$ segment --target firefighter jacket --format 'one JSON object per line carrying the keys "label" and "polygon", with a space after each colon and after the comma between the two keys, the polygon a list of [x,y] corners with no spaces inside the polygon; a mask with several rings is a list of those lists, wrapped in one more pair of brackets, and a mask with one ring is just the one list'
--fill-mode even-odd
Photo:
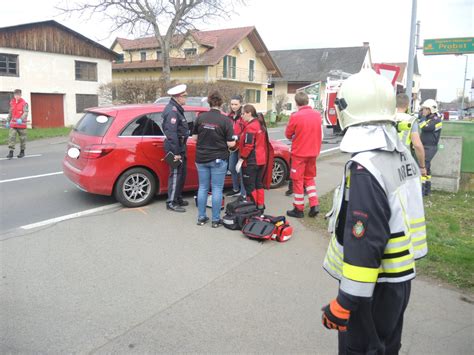
{"label": "firefighter jacket", "polygon": [[421,134],[420,137],[422,142],[424,146],[437,146],[439,141],[442,127],[442,121],[441,117],[436,114],[429,114],[423,122],[420,123]]}
{"label": "firefighter jacket", "polygon": [[380,149],[355,153],[346,166],[341,185],[336,190],[333,202],[333,208],[329,214],[329,230],[332,235],[323,266],[328,273],[340,281],[338,300],[346,309],[354,309],[360,300],[371,297],[376,284],[381,282],[398,283],[410,280],[415,277],[415,260],[427,255],[426,233],[421,186],[421,175],[417,165],[408,150],[403,147],[391,151]]}
{"label": "firefighter jacket", "polygon": [[239,137],[240,137],[245,125],[243,120],[241,116],[241,109],[240,109],[236,112],[230,112],[228,116],[232,121],[233,125],[234,136],[235,135]]}
{"label": "firefighter jacket", "polygon": [[187,140],[189,136],[189,127],[185,116],[183,107],[172,98],[165,108],[162,115],[163,119],[163,132],[166,137],[165,144],[165,150],[174,154],[177,155],[185,154]]}
{"label": "firefighter jacket", "polygon": [[268,152],[268,142],[266,133],[258,119],[255,118],[244,126],[239,143],[240,156],[244,161],[243,166],[254,165],[266,165]]}
{"label": "firefighter jacket", "polygon": [[396,120],[406,122],[411,124],[411,128],[407,130],[403,130],[399,132],[399,137],[402,143],[410,150],[411,146],[412,139],[411,136],[412,133],[418,133],[418,125],[416,117],[409,114],[403,113],[397,113]]}
{"label": "firefighter jacket", "polygon": [[[10,127],[20,129],[26,129],[27,127],[28,105],[24,99],[21,97],[18,101],[13,97],[10,102],[10,108],[7,120],[10,120]],[[21,120],[19,124],[18,120]]]}
{"label": "firefighter jacket", "polygon": [[293,113],[286,128],[285,135],[288,139],[292,141],[291,151],[293,156],[302,157],[315,157],[319,156],[322,140],[322,128],[321,126],[322,122],[320,113],[314,110],[309,106],[303,106],[298,111]]}

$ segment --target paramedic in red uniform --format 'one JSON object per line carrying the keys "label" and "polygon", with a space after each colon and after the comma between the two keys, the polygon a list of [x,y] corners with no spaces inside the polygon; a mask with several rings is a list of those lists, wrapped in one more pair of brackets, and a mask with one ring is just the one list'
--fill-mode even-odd
{"label": "paramedic in red uniform", "polygon": [[[239,141],[240,158],[236,168],[238,172],[242,166],[244,184],[247,194],[247,198],[254,201],[258,209],[263,211],[265,207],[264,194],[264,188],[269,188],[266,177],[268,164],[271,159],[269,152],[270,149],[264,120],[259,118],[254,106],[248,104],[243,107],[242,114],[242,119],[246,122]],[[273,167],[273,162],[270,163]]]}
{"label": "paramedic in red uniform", "polygon": [[321,127],[322,121],[320,113],[314,110],[308,105],[309,99],[307,94],[303,92],[299,92],[294,96],[298,111],[292,114],[288,123],[285,134],[288,139],[292,141],[291,158],[291,170],[290,177],[293,182],[294,200],[293,204],[294,206],[293,210],[287,211],[287,215],[293,217],[300,218],[304,218],[304,188],[309,198],[310,207],[309,216],[314,218],[319,212],[319,202],[316,190],[315,182],[316,172],[316,160],[320,152],[322,140],[322,134]]}

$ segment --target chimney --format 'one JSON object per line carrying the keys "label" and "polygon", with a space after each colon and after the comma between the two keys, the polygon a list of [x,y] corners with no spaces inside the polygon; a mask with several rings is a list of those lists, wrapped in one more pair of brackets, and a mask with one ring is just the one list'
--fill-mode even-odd
{"label": "chimney", "polygon": [[363,46],[365,47],[369,47],[369,42],[363,42]]}

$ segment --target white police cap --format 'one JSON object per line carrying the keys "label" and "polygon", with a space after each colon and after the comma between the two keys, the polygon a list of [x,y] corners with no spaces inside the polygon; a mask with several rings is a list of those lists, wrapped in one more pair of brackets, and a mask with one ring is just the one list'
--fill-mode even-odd
{"label": "white police cap", "polygon": [[170,88],[167,92],[167,94],[171,96],[176,96],[184,93],[185,92],[186,92],[187,87],[185,84],[181,84],[176,86],[172,88]]}

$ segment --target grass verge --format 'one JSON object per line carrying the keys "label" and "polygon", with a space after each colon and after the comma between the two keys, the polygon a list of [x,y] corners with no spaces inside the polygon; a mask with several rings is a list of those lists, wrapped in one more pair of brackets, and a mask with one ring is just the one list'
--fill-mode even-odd
{"label": "grass verge", "polygon": [[[49,138],[63,136],[67,136],[70,132],[72,128],[70,127],[60,127],[56,128],[36,128],[27,130],[27,141],[31,141],[45,138]],[[0,129],[0,145],[4,145],[8,144],[8,139],[9,129]],[[17,136],[17,142],[19,142],[19,138]]]}
{"label": "grass verge", "polygon": [[[474,192],[458,192],[457,194],[434,191],[431,196],[425,199],[425,215],[427,226],[428,246],[429,250],[427,256],[417,262],[417,272],[422,275],[437,279],[459,288],[474,292],[474,215],[471,210],[474,203]],[[305,217],[304,224],[309,227],[315,229],[329,237],[327,230],[327,222],[323,217],[331,209],[333,192],[320,197],[320,206],[321,212],[317,219]]]}

